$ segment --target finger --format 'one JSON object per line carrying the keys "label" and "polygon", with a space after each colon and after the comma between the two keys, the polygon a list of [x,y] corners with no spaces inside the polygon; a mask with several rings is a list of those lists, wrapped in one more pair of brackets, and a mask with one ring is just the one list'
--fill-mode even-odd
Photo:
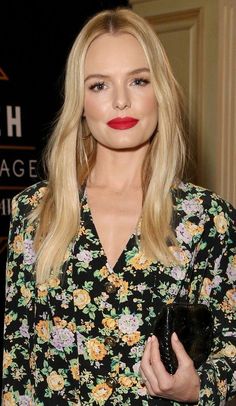
{"label": "finger", "polygon": [[142,365],[149,365],[150,363],[150,357],[151,341],[151,337],[149,337],[146,343],[144,351],[141,362],[140,366],[142,367]]}
{"label": "finger", "polygon": [[148,382],[145,382],[145,385],[149,387],[150,391],[152,386],[154,388],[157,383],[157,378],[154,373],[151,362],[151,352],[153,336],[151,337],[149,337],[149,338],[146,345],[141,362],[140,367],[141,377],[146,378]]}
{"label": "finger", "polygon": [[162,362],[159,349],[159,344],[158,340],[156,336],[154,336],[152,337],[151,348],[151,364],[153,369],[156,376],[163,376],[164,379],[167,379],[169,375],[169,374],[166,370],[164,365]]}
{"label": "finger", "polygon": [[[142,380],[143,386],[144,384],[147,389],[148,393],[152,396],[156,396],[157,394],[153,389],[148,380],[144,374],[144,373],[141,367],[140,366],[139,372]],[[157,389],[158,391],[159,387],[158,389],[157,385],[155,389]]]}
{"label": "finger", "polygon": [[146,383],[147,379],[141,367],[141,365],[139,369],[139,374],[141,378],[142,383]]}
{"label": "finger", "polygon": [[175,353],[178,363],[178,367],[188,367],[193,365],[193,361],[192,360],[187,353],[183,345],[179,339],[178,338],[177,334],[174,332],[171,337],[171,342],[173,350]]}
{"label": "finger", "polygon": [[171,387],[172,383],[172,377],[166,370],[162,362],[160,357],[158,341],[156,337],[152,335],[151,342],[151,346],[149,350],[149,354],[148,363],[147,363],[145,358],[141,361],[141,366],[143,373],[147,379],[150,386],[150,388],[147,384],[148,390],[154,392],[156,395],[160,393],[161,386],[167,387]]}

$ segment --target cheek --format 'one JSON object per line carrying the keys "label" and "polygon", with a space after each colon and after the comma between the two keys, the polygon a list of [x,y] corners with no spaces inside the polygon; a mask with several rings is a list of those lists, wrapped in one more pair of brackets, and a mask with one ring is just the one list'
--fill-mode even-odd
{"label": "cheek", "polygon": [[104,118],[104,110],[105,110],[103,101],[98,97],[96,98],[88,96],[85,97],[84,106],[84,113],[85,117],[93,119],[101,119],[103,116]]}
{"label": "cheek", "polygon": [[152,96],[154,95],[151,95],[145,99],[145,103],[143,103],[143,110],[144,114],[148,115],[152,115],[154,114],[158,115],[158,105],[155,97]]}

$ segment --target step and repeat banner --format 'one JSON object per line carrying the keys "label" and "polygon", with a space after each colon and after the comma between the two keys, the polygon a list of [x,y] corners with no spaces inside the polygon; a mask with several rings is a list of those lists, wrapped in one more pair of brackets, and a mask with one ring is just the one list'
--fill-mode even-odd
{"label": "step and repeat banner", "polygon": [[0,213],[1,217],[0,234],[1,269],[3,269],[5,262],[8,230],[9,224],[9,220],[11,209],[11,200],[14,195],[24,188],[38,179],[37,166],[37,162],[36,143],[34,137],[30,137],[27,124],[25,120],[27,117],[26,109],[23,98],[15,92],[14,86],[11,81],[11,77],[5,69],[0,66],[0,91],[1,95],[0,114],[0,152],[1,156],[0,163]]}

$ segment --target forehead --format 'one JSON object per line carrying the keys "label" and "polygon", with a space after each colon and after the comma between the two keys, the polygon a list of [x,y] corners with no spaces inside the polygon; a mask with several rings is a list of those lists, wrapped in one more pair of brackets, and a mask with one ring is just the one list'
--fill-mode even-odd
{"label": "forehead", "polygon": [[110,66],[113,69],[124,67],[128,67],[134,69],[142,67],[148,67],[148,63],[143,49],[140,43],[133,35],[126,33],[107,34],[103,34],[96,38],[89,46],[85,60],[85,71],[91,71],[101,69],[109,69]]}

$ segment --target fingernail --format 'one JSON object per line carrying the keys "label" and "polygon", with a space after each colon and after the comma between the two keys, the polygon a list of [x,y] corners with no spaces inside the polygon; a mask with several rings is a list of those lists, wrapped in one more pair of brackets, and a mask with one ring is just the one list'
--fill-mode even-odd
{"label": "fingernail", "polygon": [[178,337],[176,333],[174,331],[173,336],[174,341],[178,342],[176,341],[178,341]]}
{"label": "fingernail", "polygon": [[149,336],[147,342],[150,343],[152,339],[151,335],[150,338]]}

